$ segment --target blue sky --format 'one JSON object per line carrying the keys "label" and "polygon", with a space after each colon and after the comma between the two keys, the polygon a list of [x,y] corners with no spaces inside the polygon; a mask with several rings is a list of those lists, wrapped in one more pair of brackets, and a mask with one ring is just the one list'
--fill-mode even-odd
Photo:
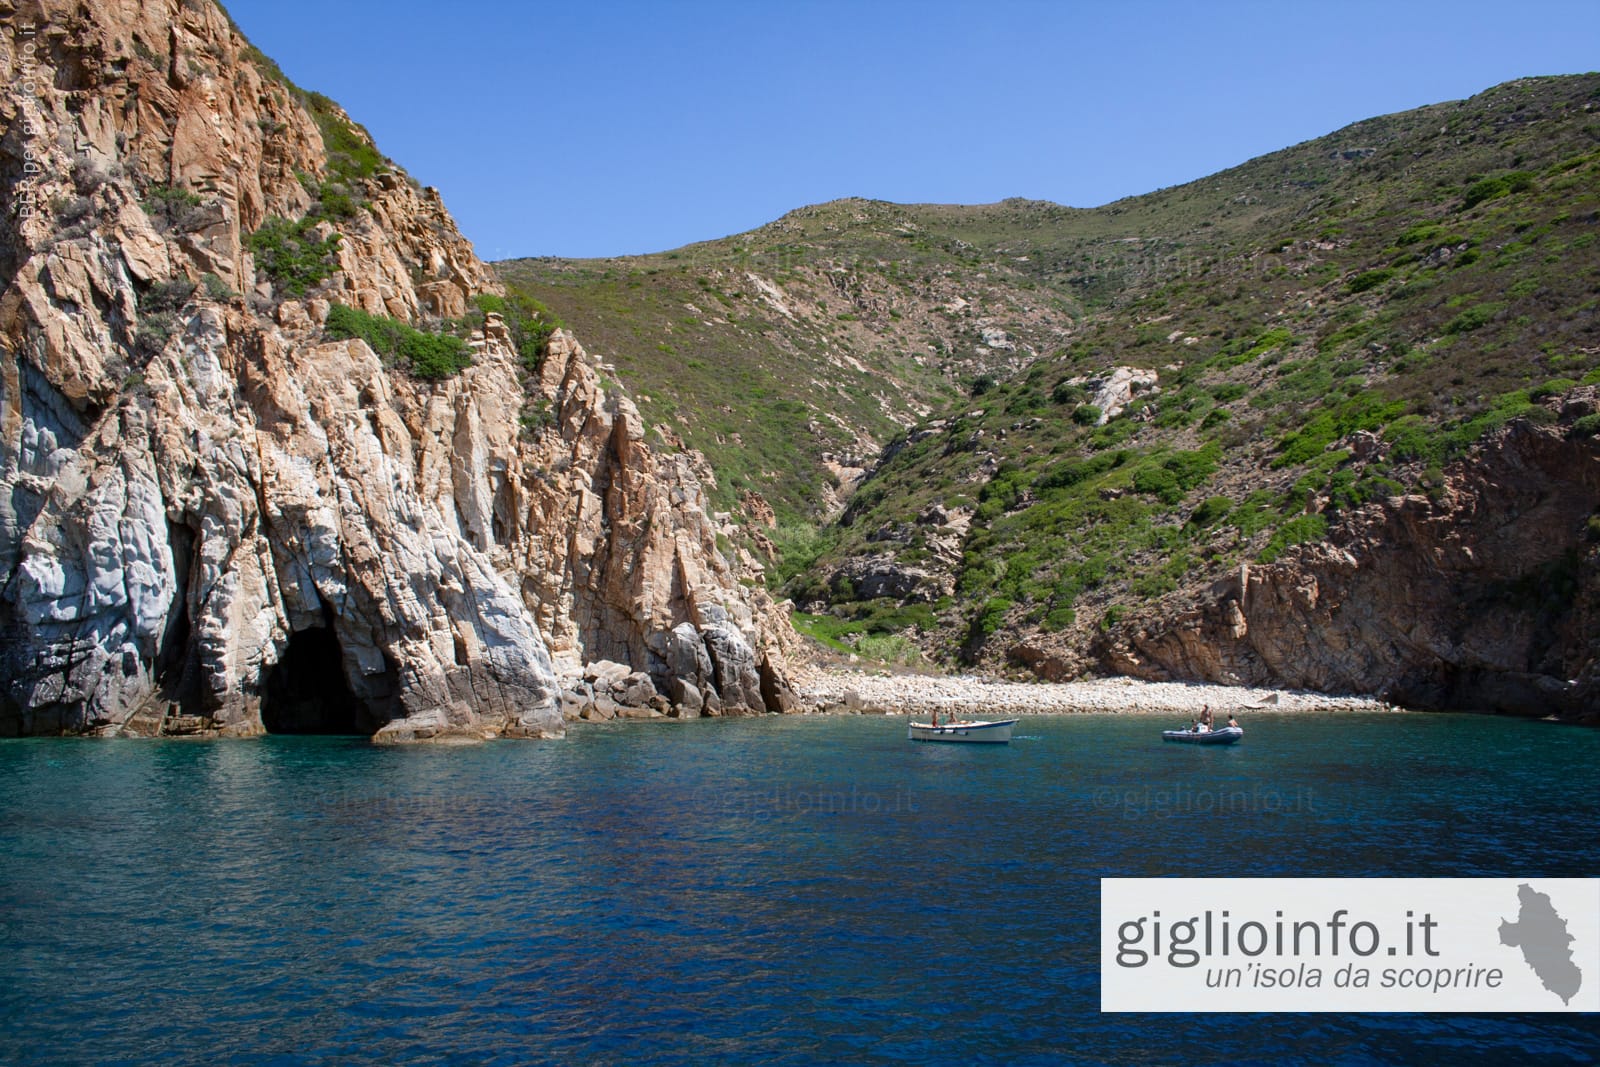
{"label": "blue sky", "polygon": [[434,185],[484,259],[539,255],[600,256],[658,251],[753,228],[799,206],[852,195],[904,202],[984,203],[1018,195],[1086,207],[1188,181],[1367,117],[1463,97],[1518,76],[1582,72],[1600,66],[1600,2],[1585,0],[1322,2],[1087,2],[1027,0],[648,2],[629,0],[428,3],[396,0],[224,0],[239,26],[299,84],[334,97],[372,132],[380,148],[426,184]]}

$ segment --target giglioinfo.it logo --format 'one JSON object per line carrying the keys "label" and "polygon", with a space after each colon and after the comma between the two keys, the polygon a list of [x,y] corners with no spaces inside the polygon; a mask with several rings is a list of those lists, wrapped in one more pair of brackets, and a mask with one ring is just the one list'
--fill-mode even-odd
{"label": "giglioinfo.it logo", "polygon": [[1241,1011],[1600,1011],[1600,879],[1158,879],[1102,879],[1101,966],[1103,1011],[1190,1011],[1208,999]]}

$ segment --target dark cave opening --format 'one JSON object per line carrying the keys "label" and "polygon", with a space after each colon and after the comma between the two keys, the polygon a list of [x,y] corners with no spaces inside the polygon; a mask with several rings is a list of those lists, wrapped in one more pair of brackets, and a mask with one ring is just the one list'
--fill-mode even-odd
{"label": "dark cave opening", "polygon": [[195,543],[194,531],[175,523],[168,519],[168,542],[172,555],[177,592],[170,609],[154,663],[154,679],[164,699],[177,703],[184,714],[203,714],[199,705],[199,676],[198,659],[192,638],[192,627],[189,609],[189,583]]}
{"label": "dark cave opening", "polygon": [[343,669],[341,648],[334,630],[328,626],[308,628],[292,634],[281,660],[270,669],[263,688],[261,708],[262,724],[269,734],[371,735],[364,708],[351,690]]}

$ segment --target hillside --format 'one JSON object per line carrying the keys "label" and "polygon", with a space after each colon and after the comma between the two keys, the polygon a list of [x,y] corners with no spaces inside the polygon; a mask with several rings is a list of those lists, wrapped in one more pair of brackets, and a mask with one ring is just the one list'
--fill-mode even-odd
{"label": "hillside", "polygon": [[[793,517],[833,501],[825,491],[806,496],[804,472],[826,445],[753,455],[738,444],[784,423],[741,403],[742,360],[768,376],[758,400],[786,411],[789,428],[840,419],[861,442],[917,415],[819,542],[827,551],[787,590],[820,618],[803,626],[876,653],[1064,677],[1092,669],[1396,688],[1421,660],[1459,660],[1462,624],[1416,650],[1374,650],[1369,673],[1327,679],[1256,649],[1239,662],[1173,652],[1160,624],[1222,597],[1217,583],[1303,559],[1417,507],[1458,527],[1472,552],[1474,515],[1449,512],[1473,500],[1478,518],[1498,511],[1497,487],[1478,485],[1487,458],[1521,450],[1524,468],[1548,438],[1571,452],[1519,489],[1565,502],[1542,535],[1556,544],[1521,544],[1494,568],[1470,575],[1444,610],[1503,610],[1524,646],[1542,633],[1551,661],[1519,670],[1571,679],[1593,667],[1588,603],[1594,587],[1592,434],[1600,355],[1595,313],[1600,176],[1600,76],[1515,81],[1463,101],[1366,121],[1191,184],[1085,211],[1020,200],[973,208],[839,202],[795,213],[754,233],[653,257],[599,264],[525,261],[499,269],[595,336],[620,376],[654,401],[646,417],[705,452],[730,481],[782,501]],[[652,357],[646,309],[710,303],[748,313],[697,317]],[[883,385],[853,409],[835,399],[871,376],[839,371],[869,352]],[[1004,330],[1015,349],[984,347],[983,328]],[[741,348],[739,329],[762,342]]]}
{"label": "hillside", "polygon": [[[895,204],[848,199],[801,209],[754,231],[654,255],[598,260],[524,259],[496,264],[504,281],[544,302],[581,333],[637,393],[647,422],[706,454],[722,478],[718,503],[735,509],[746,490],[762,494],[786,524],[833,512],[860,470],[895,433],[967,391],[976,378],[1010,376],[1041,359],[1066,357],[1092,312],[1118,308],[1172,279],[1237,273],[1237,268],[1328,264],[1367,253],[1353,234],[1334,233],[1350,216],[1345,198],[1368,198],[1374,209],[1422,212],[1467,176],[1520,166],[1500,157],[1502,138],[1483,124],[1504,125],[1507,137],[1541,122],[1541,106],[1560,106],[1539,81],[1505,89],[1504,114],[1481,113],[1489,97],[1373,119],[1186,185],[1086,210],[1021,199],[980,206]],[[1554,153],[1526,143],[1514,152],[1535,160]],[[1259,257],[1282,251],[1282,262],[1268,265]]]}
{"label": "hillside", "polygon": [[706,454],[720,479],[714,495],[727,510],[746,506],[755,518],[770,504],[786,527],[834,513],[891,436],[948,403],[974,375],[1011,373],[1064,343],[1078,310],[1075,302],[1032,281],[1025,264],[983,253],[950,232],[928,210],[852,199],[799,210],[754,232],[657,255],[593,261],[543,259],[503,262],[496,266],[507,285],[540,300],[586,337],[639,399],[642,414],[669,445],[679,441]]}

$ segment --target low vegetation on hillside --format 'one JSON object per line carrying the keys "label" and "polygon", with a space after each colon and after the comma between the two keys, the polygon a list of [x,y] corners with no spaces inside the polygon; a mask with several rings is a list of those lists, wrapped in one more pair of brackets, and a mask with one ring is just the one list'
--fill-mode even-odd
{"label": "low vegetation on hillside", "polygon": [[[1464,101],[1368,121],[1187,185],[1085,211],[1022,200],[971,208],[844,201],[798,212],[755,233],[656,257],[598,263],[523,262],[501,268],[571,319],[653,404],[646,412],[706,454],[730,485],[783,501],[779,542],[804,562],[778,560],[771,573],[806,608],[836,620],[805,625],[829,640],[908,636],[934,659],[999,665],[1019,635],[1060,633],[1077,644],[1153,600],[1322,536],[1344,510],[1398,493],[1438,491],[1444,466],[1508,420],[1556,421],[1565,395],[1599,381],[1600,76],[1514,81]],[[842,434],[815,444],[807,427],[839,423],[886,446],[886,458],[831,526],[814,531],[822,451],[842,448]],[[1093,400],[1114,367],[1153,371],[1109,420]],[[892,595],[862,598],[863,560],[901,575]],[[804,316],[779,313],[756,278],[800,304],[821,292]]]}
{"label": "low vegetation on hillside", "polygon": [[985,373],[1003,377],[1064,342],[1078,309],[1073,299],[1034,283],[1016,266],[993,261],[962,239],[928,231],[921,208],[852,200],[802,209],[758,231],[658,255],[592,261],[518,260],[496,265],[507,286],[550,305],[637,396],[642,413],[666,446],[678,442],[706,453],[719,477],[712,498],[723,510],[738,511],[755,492],[785,528],[814,527],[834,511],[885,441],[960,395],[967,380]]}

